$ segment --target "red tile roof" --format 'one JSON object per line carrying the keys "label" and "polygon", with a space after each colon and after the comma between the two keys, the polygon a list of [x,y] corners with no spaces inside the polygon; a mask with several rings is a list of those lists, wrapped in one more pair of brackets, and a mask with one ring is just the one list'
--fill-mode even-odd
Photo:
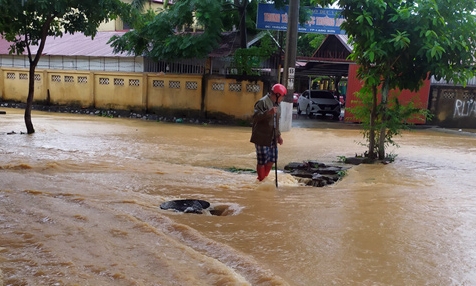
{"label": "red tile roof", "polygon": [[7,54],[9,54],[9,48],[11,44],[12,43],[8,42],[0,36],[0,55]]}
{"label": "red tile roof", "polygon": [[[64,56],[80,56],[103,57],[126,57],[126,54],[113,54],[113,48],[107,43],[113,35],[122,35],[126,32],[116,32],[98,32],[94,38],[84,36],[82,33],[69,34],[65,34],[61,37],[55,37],[49,36],[46,40],[45,47],[43,51],[43,55]],[[8,54],[11,43],[0,37],[0,54]],[[31,46],[32,54],[36,54],[37,46]]]}
{"label": "red tile roof", "polygon": [[[47,37],[43,55],[60,56],[80,56],[103,57],[127,57],[126,54],[113,54],[113,48],[107,43],[113,35],[124,35],[127,31],[114,31],[110,32],[98,32],[93,40],[89,37],[84,36],[82,33],[70,34],[65,34],[61,37]],[[221,36],[221,40],[217,48],[212,51],[209,55],[211,57],[226,57],[232,55],[236,49],[240,48],[240,39],[239,32],[236,31],[232,32],[223,32]],[[0,54],[9,54],[8,48],[12,44],[0,37]],[[37,46],[31,47],[33,55],[37,50]],[[198,34],[203,32],[194,32]]]}

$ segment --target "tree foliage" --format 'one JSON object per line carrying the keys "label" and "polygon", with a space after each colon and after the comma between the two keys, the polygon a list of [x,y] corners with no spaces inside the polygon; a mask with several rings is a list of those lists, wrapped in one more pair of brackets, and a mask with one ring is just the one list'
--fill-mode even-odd
{"label": "tree foliage", "polygon": [[[25,122],[28,134],[34,133],[33,125],[31,122],[31,110],[34,94],[34,72],[43,51],[47,36],[61,37],[65,33],[72,34],[76,32],[82,32],[87,36],[95,36],[98,26],[105,20],[115,17],[119,11],[124,5],[118,0],[6,0],[0,0],[0,33],[3,38],[12,43],[10,50],[11,53],[20,54],[27,52],[30,66],[29,73],[29,90],[27,100],[27,105],[25,111]],[[38,46],[37,54],[32,54],[31,50],[31,46]]]}
{"label": "tree foliage", "polygon": [[[110,42],[116,53],[122,53],[145,56],[158,60],[171,60],[206,57],[219,43],[221,34],[224,31],[230,31],[235,28],[240,31],[240,48],[247,49],[247,34],[257,34],[256,25],[256,17],[259,0],[180,0],[160,11],[148,11],[144,13],[139,9],[133,9],[121,17],[133,25],[133,29],[122,36],[114,36]],[[301,8],[300,15],[300,22],[304,23],[309,17],[309,12]],[[284,0],[275,0],[274,3],[277,8],[282,8],[288,3]],[[133,7],[143,7],[144,0],[133,0]],[[309,0],[301,0],[301,5],[309,5]],[[193,31],[193,26],[201,27],[200,31]]]}
{"label": "tree foliage", "polygon": [[[364,86],[373,92],[372,101],[369,112],[371,119],[369,130],[369,155],[373,156],[377,149],[379,159],[385,158],[385,136],[393,115],[387,111],[389,90],[395,89],[417,91],[429,75],[459,83],[465,84],[467,79],[474,76],[476,41],[476,22],[474,13],[476,6],[474,0],[392,0],[388,1],[378,0],[315,0],[322,5],[334,2],[340,6],[345,20],[341,27],[346,31],[354,48],[351,58],[359,65],[358,75],[364,82]],[[379,88],[381,97],[376,97]],[[378,138],[378,147],[373,141]]]}
{"label": "tree foliage", "polygon": [[326,36],[324,34],[304,33],[299,33],[297,41],[297,56],[311,57],[324,40]]}
{"label": "tree foliage", "polygon": [[[169,5],[165,10],[157,14],[152,11],[148,11],[144,14],[133,8],[126,14],[121,15],[124,20],[132,24],[134,29],[128,32],[121,37],[117,36],[111,38],[110,42],[116,53],[122,53],[145,56],[157,59],[183,59],[203,56],[210,52],[216,45],[219,41],[223,26],[223,23],[220,16],[222,6],[219,1],[213,0],[184,0],[178,1],[173,5]],[[191,33],[191,28],[194,24],[204,27],[203,32]]]}
{"label": "tree foliage", "polygon": [[[362,135],[366,140],[372,136],[371,132],[373,124],[375,130],[380,130],[385,124],[385,132],[383,135],[384,147],[386,148],[390,146],[399,147],[399,146],[394,139],[394,136],[401,135],[402,131],[410,129],[411,121],[412,119],[431,118],[432,115],[425,109],[417,108],[417,98],[407,104],[401,104],[399,100],[400,91],[394,91],[389,94],[388,106],[385,111],[385,117],[388,118],[387,122],[382,122],[382,117],[377,117],[372,119],[369,113],[372,109],[375,102],[374,99],[374,93],[371,86],[364,86],[356,95],[358,101],[352,109],[352,114],[362,123],[363,129]],[[380,146],[376,145],[373,149],[374,154],[372,156],[366,151],[365,153],[367,157],[375,157],[378,155]],[[382,134],[378,132],[372,135],[375,136],[375,141],[379,142]],[[360,144],[364,146],[369,150],[369,142]]]}
{"label": "tree foliage", "polygon": [[276,51],[276,47],[272,43],[270,36],[266,34],[261,40],[260,46],[255,46],[245,49],[236,49],[233,60],[233,64],[237,71],[237,74],[244,75],[260,75],[260,71],[261,63],[268,58]]}

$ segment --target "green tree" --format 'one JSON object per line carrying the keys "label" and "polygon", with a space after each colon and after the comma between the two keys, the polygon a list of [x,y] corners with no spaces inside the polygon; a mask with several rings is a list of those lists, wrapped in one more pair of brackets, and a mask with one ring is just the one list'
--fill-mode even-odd
{"label": "green tree", "polygon": [[[29,61],[29,84],[27,101],[24,117],[28,135],[35,132],[31,119],[31,112],[34,95],[34,73],[45,46],[47,36],[61,36],[65,33],[83,32],[85,35],[93,37],[96,34],[98,26],[105,20],[115,17],[117,11],[124,5],[118,0],[0,0],[0,33],[7,41],[12,42],[9,53],[23,54],[26,50]],[[32,54],[31,46],[38,46],[37,54]]]}
{"label": "green tree", "polygon": [[[167,5],[164,10],[159,13],[150,10],[143,13],[139,10],[133,8],[126,14],[121,14],[121,17],[127,22],[131,24],[134,29],[126,33],[122,36],[115,36],[111,38],[110,43],[116,53],[122,53],[145,56],[156,59],[170,60],[183,59],[205,56],[214,48],[219,41],[223,26],[221,15],[222,6],[220,1],[214,0],[183,0],[175,2],[173,5]],[[203,32],[195,33],[191,33],[193,25],[198,25],[204,27]],[[144,1],[142,0],[137,0],[132,2],[132,6],[141,6],[134,3]]]}
{"label": "green tree", "polygon": [[297,41],[297,56],[311,57],[322,43],[326,36],[326,35],[322,34],[306,33],[299,33]]}
{"label": "green tree", "polygon": [[233,65],[237,70],[237,74],[242,75],[255,75],[259,76],[260,74],[259,68],[260,68],[262,62],[267,59],[276,51],[276,47],[272,42],[270,35],[265,35],[260,41],[260,46],[254,46],[244,49],[241,48],[236,50],[233,59]]}
{"label": "green tree", "polygon": [[[341,27],[346,31],[354,48],[351,58],[359,65],[358,75],[364,82],[364,88],[372,93],[368,139],[369,143],[368,157],[385,159],[385,143],[395,134],[395,129],[389,130],[389,124],[395,123],[390,117],[396,114],[389,110],[388,99],[389,91],[395,89],[417,91],[425,80],[431,75],[438,79],[442,78],[455,83],[465,84],[474,74],[476,43],[476,24],[474,12],[476,7],[475,0],[392,0],[388,1],[378,0],[316,0],[316,3],[324,4],[335,3],[341,7],[345,21]],[[380,89],[381,98],[377,96]]]}
{"label": "green tree", "polygon": [[[172,5],[167,5],[165,9],[156,13],[148,11],[143,14],[141,10],[146,0],[132,0],[132,6],[140,9],[133,9],[126,15],[120,15],[135,28],[122,36],[114,36],[110,42],[116,53],[122,53],[147,56],[154,59],[165,60],[171,60],[206,57],[218,44],[223,31],[229,31],[234,27],[239,29],[240,35],[240,48],[247,49],[247,36],[249,32],[256,35],[256,15],[259,0],[183,0],[177,1]],[[302,8],[300,14],[300,22],[304,23],[309,17],[309,12]],[[278,8],[284,7],[286,3],[284,0],[274,0],[274,4]],[[203,31],[192,33],[191,27],[197,24],[202,27]],[[309,0],[301,0],[301,5],[309,5]]]}

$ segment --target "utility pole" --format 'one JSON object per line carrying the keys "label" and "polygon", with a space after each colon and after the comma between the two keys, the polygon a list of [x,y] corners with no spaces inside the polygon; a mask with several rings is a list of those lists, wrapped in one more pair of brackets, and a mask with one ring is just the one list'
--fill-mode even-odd
{"label": "utility pole", "polygon": [[281,131],[290,131],[292,124],[293,101],[294,85],[294,79],[296,59],[297,49],[298,26],[299,10],[299,0],[289,0],[288,18],[286,40],[285,59],[284,63],[283,78],[282,84],[286,86],[287,90],[287,94],[281,105],[281,109],[280,127]]}

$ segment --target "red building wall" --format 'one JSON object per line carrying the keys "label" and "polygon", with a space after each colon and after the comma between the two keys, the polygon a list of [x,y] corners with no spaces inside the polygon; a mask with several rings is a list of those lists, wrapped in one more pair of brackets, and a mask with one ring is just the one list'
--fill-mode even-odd
{"label": "red building wall", "polygon": [[[357,79],[357,73],[358,65],[354,64],[349,64],[349,71],[347,87],[346,96],[346,101],[345,105],[346,107],[344,119],[347,122],[356,122],[351,113],[349,109],[356,105],[354,101],[357,99],[354,93],[358,91],[362,88],[363,83]],[[411,92],[407,90],[403,90],[399,96],[399,100],[403,105],[413,100],[416,106],[423,109],[427,109],[429,100],[430,88],[430,80],[425,80],[423,85],[418,92]],[[427,119],[420,117],[410,121],[411,123],[416,124],[425,124]],[[391,90],[389,96],[392,92]]]}

